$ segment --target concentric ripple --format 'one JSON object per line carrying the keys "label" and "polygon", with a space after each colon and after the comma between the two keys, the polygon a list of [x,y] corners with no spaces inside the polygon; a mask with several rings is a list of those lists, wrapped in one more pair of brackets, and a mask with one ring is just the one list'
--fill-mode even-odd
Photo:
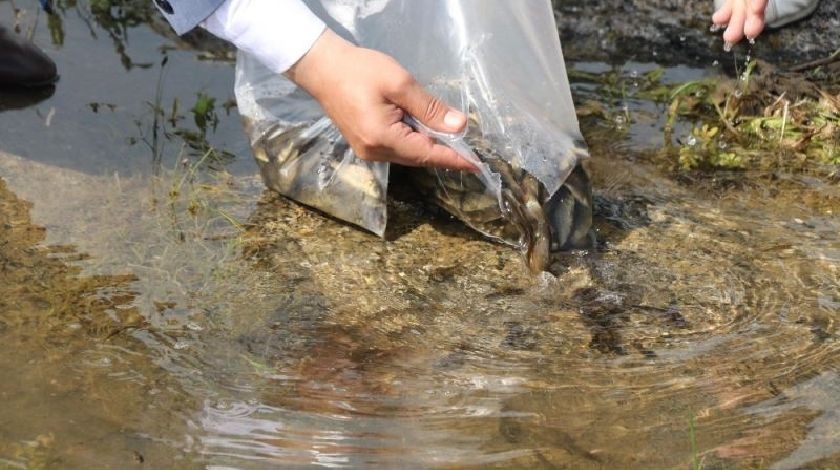
{"label": "concentric ripple", "polygon": [[[207,207],[193,212],[181,199],[161,209],[151,183],[140,178],[116,183],[6,157],[0,165],[11,189],[0,192],[4,262],[21,269],[3,271],[3,301],[14,308],[0,318],[0,331],[7,349],[0,364],[20,378],[0,389],[12,402],[6,413],[17,428],[13,443],[0,442],[0,463],[21,466],[58,454],[70,467],[87,468],[103,453],[113,468],[141,460],[161,468],[171,461],[210,468],[337,467],[525,466],[583,468],[683,468],[696,460],[707,466],[788,468],[834,466],[840,456],[837,390],[840,371],[840,236],[836,187],[783,182],[770,198],[762,182],[732,191],[679,184],[646,163],[616,157],[617,149],[593,145],[596,194],[597,248],[559,256],[547,275],[531,277],[515,250],[490,243],[417,201],[394,201],[389,210],[389,238],[386,242],[267,193],[254,207],[256,177],[196,186]],[[97,444],[79,451],[77,435]],[[33,210],[12,194],[35,202]],[[233,228],[221,214],[240,220]],[[83,221],[74,216],[93,207]]]}

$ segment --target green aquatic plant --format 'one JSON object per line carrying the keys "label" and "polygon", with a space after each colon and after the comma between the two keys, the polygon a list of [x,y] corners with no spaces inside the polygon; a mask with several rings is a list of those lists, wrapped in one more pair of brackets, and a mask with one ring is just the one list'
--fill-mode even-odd
{"label": "green aquatic plant", "polygon": [[590,83],[597,85],[597,94],[601,97],[623,100],[631,96],[652,99],[661,97],[670,93],[670,87],[662,82],[665,73],[665,69],[658,67],[643,73],[621,69],[614,69],[605,73],[595,73],[572,69],[568,71],[570,81],[578,83]]}
{"label": "green aquatic plant", "polygon": [[225,162],[233,159],[234,155],[211,144],[208,140],[208,135],[214,133],[219,122],[219,116],[216,110],[216,98],[199,91],[196,95],[196,100],[190,111],[196,128],[191,128],[180,124],[182,116],[177,115],[178,102],[173,100],[171,115],[167,120],[171,125],[171,130],[168,136],[177,136],[189,150],[189,156],[200,158],[208,163]]}
{"label": "green aquatic plant", "polygon": [[631,100],[641,100],[660,101],[670,93],[671,87],[663,82],[665,69],[658,67],[643,73],[619,68],[601,74],[570,69],[568,73],[572,83],[594,85],[594,96],[576,107],[576,112],[579,118],[590,116],[595,117],[606,123],[616,134],[620,139],[628,136],[631,127],[636,121],[633,107],[629,104]]}
{"label": "green aquatic plant", "polygon": [[700,455],[698,449],[696,435],[696,420],[693,414],[689,419],[689,438],[691,449],[691,466],[692,470],[699,470],[702,468]]}
{"label": "green aquatic plant", "polygon": [[208,127],[209,127],[215,130],[219,120],[215,110],[215,98],[212,97],[202,92],[197,93],[196,101],[191,111],[193,115],[194,121],[199,130],[202,134],[206,134]]}
{"label": "green aquatic plant", "polygon": [[840,162],[840,88],[832,74],[818,74],[815,70],[784,72],[758,60],[751,60],[736,78],[715,76],[679,83],[666,83],[662,67],[641,74],[615,69],[603,74],[571,70],[569,74],[572,82],[579,85],[577,95],[587,98],[578,108],[578,117],[594,117],[620,132],[618,138],[627,134],[628,128],[634,121],[635,107],[624,105],[619,112],[614,104],[634,101],[651,101],[665,106],[666,118],[663,128],[664,146],[658,153],[660,160],[679,170],[787,169],[799,170],[816,165],[836,167]]}
{"label": "green aquatic plant", "polygon": [[[176,96],[168,106],[163,102],[163,93],[168,56],[164,55],[160,63],[160,71],[152,100],[146,102],[148,112],[134,120],[138,135],[127,138],[130,146],[141,143],[148,147],[155,172],[159,172],[166,156],[172,156],[173,152],[167,151],[168,144],[175,143],[179,149],[175,159],[180,162],[185,158],[201,161],[206,165],[218,168],[223,164],[234,159],[233,154],[212,144],[208,139],[215,131],[219,121],[219,115],[216,109],[216,98],[201,92],[196,92],[196,100],[190,110],[195,126],[185,123],[185,116],[181,113],[180,100]],[[90,103],[91,109],[95,112],[106,103]],[[227,100],[222,106],[229,115],[231,107]]]}
{"label": "green aquatic plant", "polygon": [[[674,89],[668,111],[665,155],[675,155],[679,167],[683,169],[782,168],[797,169],[814,164],[835,165],[839,163],[837,147],[840,140],[840,94],[833,94],[797,74],[781,73],[767,66],[756,75],[757,61],[752,61],[738,80],[727,79],[703,80],[686,83]],[[689,138],[672,146],[671,132],[678,121],[695,122]]]}
{"label": "green aquatic plant", "polygon": [[703,124],[692,129],[692,133],[687,143],[679,148],[679,163],[682,168],[697,168],[705,164],[717,167],[735,169],[744,167],[744,161],[738,154],[726,150],[725,144],[717,139],[721,131],[719,127]]}

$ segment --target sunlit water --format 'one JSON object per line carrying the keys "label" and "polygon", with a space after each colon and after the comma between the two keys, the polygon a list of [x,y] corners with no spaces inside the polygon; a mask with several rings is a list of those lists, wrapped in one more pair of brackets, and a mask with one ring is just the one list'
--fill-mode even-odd
{"label": "sunlit water", "polygon": [[[835,185],[799,175],[757,176],[733,188],[738,174],[699,184],[682,184],[644,159],[640,151],[661,144],[661,108],[629,96],[612,104],[633,114],[626,130],[584,121],[593,156],[598,247],[561,256],[552,267],[553,275],[531,276],[514,250],[484,241],[458,223],[413,201],[395,200],[391,207],[387,242],[264,192],[246,153],[239,153],[231,171],[191,171],[196,159],[181,162],[172,149],[151,177],[150,156],[121,139],[139,133],[132,120],[150,118],[137,103],[114,96],[120,139],[90,131],[22,158],[0,152],[0,439],[0,467],[122,468],[143,463],[152,467],[258,468],[317,464],[338,467],[516,466],[590,468],[718,466],[791,468],[836,466],[840,457],[840,346],[837,321],[840,310],[840,189]],[[36,125],[50,106],[78,121],[91,118],[83,92],[60,86],[55,96],[33,108],[0,114],[2,150],[17,152],[33,134],[10,133],[8,125]],[[206,73],[209,89],[225,97],[230,66],[188,62]],[[236,118],[222,118],[220,140],[234,148]],[[705,71],[675,68],[667,78],[680,81]],[[132,160],[96,170],[109,153]],[[100,157],[66,150],[71,144],[102,151]],[[575,84],[577,98],[594,93],[586,83]],[[155,43],[143,43],[153,62]]]}

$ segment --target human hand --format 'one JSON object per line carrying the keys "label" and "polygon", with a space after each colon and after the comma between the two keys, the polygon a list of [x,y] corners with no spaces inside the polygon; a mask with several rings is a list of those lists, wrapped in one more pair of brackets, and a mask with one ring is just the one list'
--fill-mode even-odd
{"label": "human hand", "polygon": [[448,147],[427,136],[415,131],[402,121],[406,112],[434,130],[452,133],[461,131],[466,123],[466,116],[426,92],[403,67],[392,58],[379,52],[355,46],[327,28],[308,53],[287,72],[289,78],[307,91],[319,102],[358,156],[364,160],[387,161],[409,166],[436,167],[477,172],[475,166]]}
{"label": "human hand", "polygon": [[724,41],[729,45],[739,42],[745,36],[750,39],[754,39],[763,31],[765,24],[764,14],[768,4],[768,0],[726,0],[724,4],[714,14],[712,18],[714,25],[721,27],[726,27],[723,37]]}

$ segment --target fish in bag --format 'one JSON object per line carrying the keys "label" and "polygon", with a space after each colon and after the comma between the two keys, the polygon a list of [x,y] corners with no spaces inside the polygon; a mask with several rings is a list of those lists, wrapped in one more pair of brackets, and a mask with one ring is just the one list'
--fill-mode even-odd
{"label": "fish in bag", "polygon": [[[407,115],[406,122],[417,130],[436,138],[479,166],[479,174],[433,169],[401,168],[421,192],[468,225],[495,240],[515,246],[525,253],[528,265],[534,272],[547,268],[552,252],[588,244],[592,211],[590,179],[582,164],[588,155],[575,114],[559,38],[550,1],[509,2],[500,0],[309,0],[305,2],[334,32],[359,45],[391,55],[431,92],[470,116],[465,131],[456,135],[435,133]],[[290,198],[383,236],[387,220],[386,203],[390,164],[360,160],[311,96],[281,75],[274,74],[247,53],[239,51],[236,70],[236,98],[255,157],[266,185]]]}

